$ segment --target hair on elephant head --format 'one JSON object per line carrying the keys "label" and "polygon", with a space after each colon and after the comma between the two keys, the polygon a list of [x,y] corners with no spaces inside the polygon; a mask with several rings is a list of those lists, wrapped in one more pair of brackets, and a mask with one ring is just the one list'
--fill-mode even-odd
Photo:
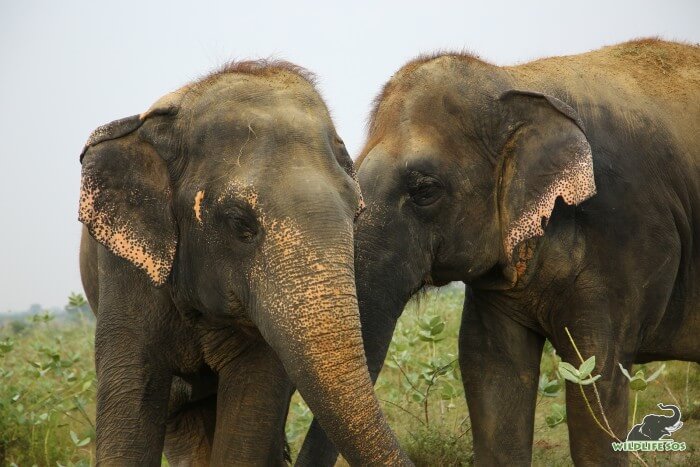
{"label": "hair on elephant head", "polygon": [[[367,371],[362,345],[355,290],[353,263],[353,220],[363,203],[352,169],[352,163],[308,71],[284,62],[236,62],[157,101],[147,112],[96,129],[83,151],[80,217],[94,239],[123,261],[120,267],[166,291],[176,309],[190,316],[201,316],[248,329],[255,327],[281,360],[286,372],[349,459],[357,463],[399,459],[403,456],[378,407]],[[235,360],[236,355],[217,355],[206,362],[217,372]],[[105,296],[100,285],[100,312],[119,297]],[[100,282],[111,280],[107,268],[97,268]],[[348,382],[357,388],[347,392]]]}

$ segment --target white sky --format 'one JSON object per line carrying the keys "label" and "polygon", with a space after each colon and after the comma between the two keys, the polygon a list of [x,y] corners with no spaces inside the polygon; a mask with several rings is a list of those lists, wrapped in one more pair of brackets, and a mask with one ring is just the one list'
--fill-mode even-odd
{"label": "white sky", "polygon": [[28,304],[63,305],[70,291],[81,291],[77,259],[80,228],[76,217],[80,168],[77,155],[92,129],[106,122],[143,111],[159,97],[232,58],[256,58],[273,56],[295,62],[319,74],[320,87],[331,109],[340,135],[354,157],[362,144],[365,118],[372,98],[395,70],[415,55],[440,49],[468,49],[497,64],[511,64],[549,55],[577,53],[637,37],[655,35],[670,39],[700,42],[700,1],[494,1],[471,2],[425,1],[270,2],[259,0],[241,2],[121,1],[4,1],[0,5],[0,246],[0,311],[28,308]]}

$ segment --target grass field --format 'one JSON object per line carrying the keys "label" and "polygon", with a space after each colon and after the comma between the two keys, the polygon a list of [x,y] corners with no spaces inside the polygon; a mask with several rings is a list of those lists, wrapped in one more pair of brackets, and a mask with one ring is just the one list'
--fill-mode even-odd
{"label": "grass field", "polygon": [[[80,302],[73,297],[69,308],[73,311],[59,320],[43,314],[26,321],[5,323],[0,329],[0,465],[27,465],[53,466],[90,465],[94,463],[94,412],[95,380],[92,351],[94,323],[86,314],[75,311]],[[463,296],[458,288],[448,287],[437,291],[431,291],[409,304],[398,325],[386,363],[377,385],[377,392],[391,425],[397,432],[403,445],[417,464],[426,466],[469,465],[472,458],[470,426],[456,359],[457,339]],[[682,410],[684,425],[674,436],[675,441],[685,441],[689,447],[685,453],[644,454],[643,458],[650,465],[700,465],[700,369],[698,365],[681,362],[667,362],[664,371],[639,394],[637,421],[647,413],[658,412],[656,404],[660,402],[677,404]],[[564,408],[564,392],[556,371],[559,358],[548,345],[542,359],[542,379],[536,414],[533,464],[545,466],[571,465]],[[293,455],[297,454],[312,416],[297,393],[291,404],[287,432]],[[640,367],[648,378],[661,364],[652,363]]]}

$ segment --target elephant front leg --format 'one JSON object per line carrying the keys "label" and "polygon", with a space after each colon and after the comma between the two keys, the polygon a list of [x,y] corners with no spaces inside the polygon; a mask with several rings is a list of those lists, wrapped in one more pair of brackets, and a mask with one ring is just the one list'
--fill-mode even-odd
{"label": "elephant front leg", "polygon": [[515,322],[498,311],[490,309],[487,303],[475,303],[474,297],[468,292],[466,297],[460,332],[459,349],[460,367],[471,420],[474,443],[474,460],[476,465],[487,466],[503,465],[514,466],[529,466],[531,462],[534,418],[541,353],[544,340],[541,336]]}
{"label": "elephant front leg", "polygon": [[278,357],[266,343],[258,342],[245,349],[241,354],[219,370],[219,380],[217,400],[216,424],[211,465],[285,465],[285,423],[293,387]]}
{"label": "elephant front leg", "polygon": [[577,367],[581,365],[581,358],[587,359],[595,354],[596,364],[592,374],[602,376],[594,385],[581,386],[567,381],[566,388],[566,406],[571,455],[576,466],[616,466],[629,464],[626,452],[615,452],[611,444],[615,440],[625,441],[627,434],[627,424],[629,391],[627,382],[618,366],[619,361],[628,369],[629,363],[621,359],[613,349],[613,342],[596,337],[609,334],[591,332],[592,327],[588,326],[580,330],[575,327],[569,330],[579,352],[574,349],[564,330],[553,337],[556,341],[554,345],[563,360]]}
{"label": "elephant front leg", "polygon": [[169,416],[164,447],[164,453],[169,464],[176,467],[196,467],[209,465],[214,435],[216,415],[216,397],[215,386],[213,393],[200,397],[193,390],[192,385],[175,376],[171,387]]}
{"label": "elephant front leg", "polygon": [[105,329],[100,324],[104,317],[102,313],[98,318],[98,327],[96,339],[97,399],[96,430],[96,456],[98,465],[143,466],[159,466],[161,462],[161,454],[164,440],[171,375],[165,364],[145,357],[153,355],[136,342],[131,342],[128,346],[124,344],[125,335],[115,328]]}

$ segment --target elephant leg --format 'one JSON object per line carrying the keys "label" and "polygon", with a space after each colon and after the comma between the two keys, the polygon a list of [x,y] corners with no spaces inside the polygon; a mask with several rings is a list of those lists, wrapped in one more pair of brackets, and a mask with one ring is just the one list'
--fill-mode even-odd
{"label": "elephant leg", "polygon": [[474,460],[476,465],[489,466],[497,465],[526,466],[531,465],[534,416],[541,355],[544,338],[516,322],[492,306],[488,301],[481,300],[467,289],[459,339],[459,353],[460,367],[471,420],[474,443]]}
{"label": "elephant leg", "polygon": [[155,350],[139,344],[139,338],[124,346],[126,332],[100,324],[108,314],[103,306],[98,317],[96,340],[97,399],[96,430],[96,451],[97,463],[101,465],[117,465],[160,466],[163,446],[169,394],[172,376],[166,364],[157,360],[145,357],[154,354]]}
{"label": "elephant leg", "polygon": [[165,439],[164,452],[169,464],[178,467],[205,466],[209,465],[214,437],[216,417],[216,394],[197,400],[192,400],[192,391],[190,385],[179,378],[174,378],[170,398],[171,409]]}
{"label": "elephant leg", "polygon": [[293,387],[279,359],[272,349],[265,342],[257,342],[246,349],[238,356],[219,370],[219,378],[216,413],[216,424],[211,465],[285,465],[285,423]]}
{"label": "elephant leg", "polygon": [[[597,327],[586,325],[578,327],[575,324],[568,328],[584,360],[595,355],[596,365],[592,375],[603,375],[595,384],[605,416],[601,412],[596,394],[592,385],[583,386],[583,390],[588,403],[584,399],[579,385],[567,381],[566,390],[566,406],[571,454],[576,466],[628,465],[627,453],[614,451],[611,445],[614,439],[600,427],[593,417],[592,412],[603,427],[608,429],[608,424],[612,431],[621,441],[625,441],[627,433],[628,402],[629,394],[628,384],[618,366],[618,361],[628,368],[631,362],[624,359],[613,349],[617,339],[612,339],[609,331],[600,328],[605,319],[596,319]],[[561,324],[553,339],[554,346],[562,359],[578,367],[581,361],[564,330]],[[579,311],[574,314],[585,317],[585,313]]]}

